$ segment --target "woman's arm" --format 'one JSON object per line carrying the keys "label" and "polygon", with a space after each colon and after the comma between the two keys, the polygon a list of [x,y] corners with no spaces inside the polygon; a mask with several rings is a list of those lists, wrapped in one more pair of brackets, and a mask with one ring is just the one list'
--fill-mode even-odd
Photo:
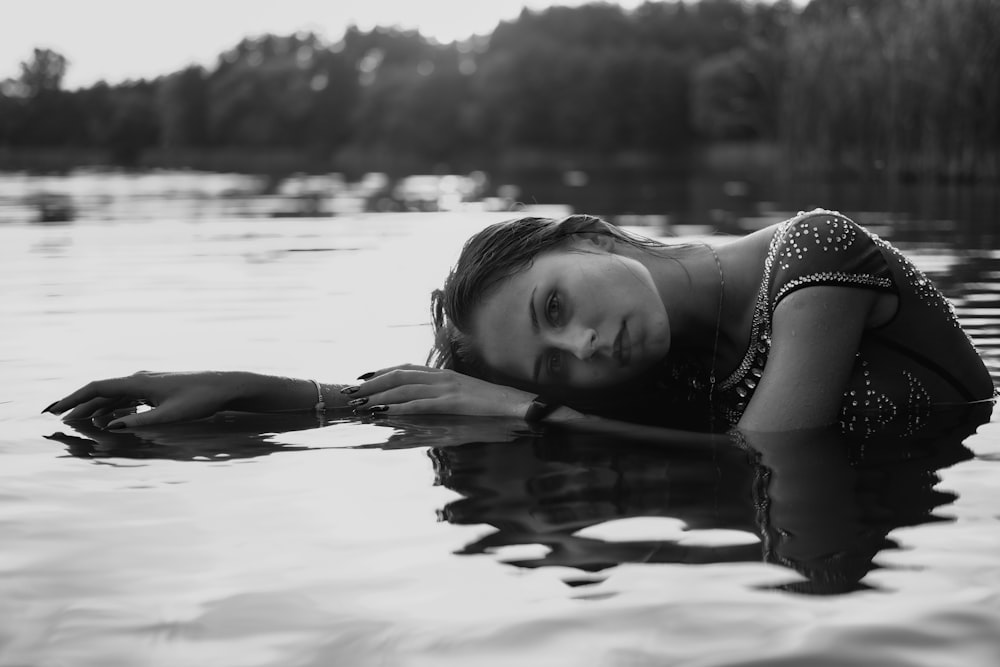
{"label": "woman's arm", "polygon": [[864,289],[845,287],[817,286],[798,290],[779,302],[773,316],[771,347],[765,372],[738,425],[741,429],[764,432],[821,427],[835,422],[841,406],[843,394],[850,379],[856,356],[865,329],[888,318],[895,306],[895,296]]}
{"label": "woman's arm", "polygon": [[[352,406],[360,413],[367,411],[377,414],[402,415],[425,414],[453,414],[524,419],[536,394],[479,379],[452,371],[420,366],[407,365],[380,370],[370,374],[367,382],[344,390],[350,392]],[[631,423],[583,414],[569,407],[561,406],[544,418],[544,423],[553,426],[660,444],[699,444],[728,442],[728,436]]]}
{"label": "woman's arm", "polygon": [[206,418],[222,410],[253,412],[277,412],[308,411],[316,406],[321,396],[327,408],[346,407],[348,397],[339,391],[344,385],[321,384],[319,393],[313,381],[238,371],[208,371],[169,373],[141,371],[129,376],[93,381],[42,410],[56,415],[69,411],[64,419],[68,421],[99,417],[143,403],[153,406],[150,410],[113,419],[107,428],[126,428]]}
{"label": "woman's arm", "polygon": [[[383,369],[363,375],[365,382],[342,390],[350,399],[348,404],[360,413],[390,413],[394,415],[439,414],[523,418],[536,395],[522,390],[494,383],[450,370],[414,365],[402,365]],[[552,421],[578,418],[581,414],[566,408],[561,408],[547,418]]]}

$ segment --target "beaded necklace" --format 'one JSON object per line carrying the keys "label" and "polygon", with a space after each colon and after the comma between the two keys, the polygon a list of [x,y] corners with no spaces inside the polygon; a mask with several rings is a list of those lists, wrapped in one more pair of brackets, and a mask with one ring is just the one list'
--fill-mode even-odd
{"label": "beaded necklace", "polygon": [[715,249],[710,244],[704,243],[705,247],[710,251],[714,259],[719,272],[720,284],[716,327],[714,338],[711,362],[709,369],[709,394],[708,399],[709,405],[710,419],[714,420],[714,390],[717,382],[715,369],[717,358],[718,344],[720,336],[722,311],[723,313],[724,297],[725,277],[720,259]]}

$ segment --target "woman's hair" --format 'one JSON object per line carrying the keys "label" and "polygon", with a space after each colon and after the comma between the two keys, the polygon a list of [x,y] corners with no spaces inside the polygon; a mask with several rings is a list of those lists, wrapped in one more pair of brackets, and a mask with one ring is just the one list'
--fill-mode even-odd
{"label": "woman's hair", "polygon": [[[572,215],[564,218],[523,217],[490,225],[470,238],[464,245],[456,265],[450,271],[442,288],[432,293],[431,307],[435,341],[428,359],[428,365],[452,370],[492,382],[535,392],[541,388],[504,375],[488,366],[471,342],[472,324],[476,309],[503,281],[530,267],[535,258],[544,252],[553,250],[578,234],[604,234],[623,244],[667,258],[695,247],[690,244],[666,244],[627,232],[596,217],[585,215]],[[697,428],[705,427],[686,393],[660,386],[657,369],[652,369],[636,383],[601,391],[546,387],[544,391],[547,397],[589,413],[633,421]]]}
{"label": "woman's hair", "polygon": [[649,251],[664,247],[659,242],[626,232],[596,217],[587,215],[573,215],[560,219],[537,217],[523,217],[493,224],[472,236],[465,244],[455,265],[446,278],[443,288],[432,292],[431,307],[435,341],[427,363],[432,366],[451,369],[485,379],[498,379],[495,373],[485,366],[480,356],[469,342],[475,309],[506,279],[528,268],[539,254],[554,249],[577,234],[592,233],[607,235],[623,243]]}

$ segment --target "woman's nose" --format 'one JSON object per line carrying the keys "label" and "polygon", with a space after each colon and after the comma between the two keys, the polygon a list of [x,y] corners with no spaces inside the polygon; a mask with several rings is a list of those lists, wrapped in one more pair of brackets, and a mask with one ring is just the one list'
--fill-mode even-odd
{"label": "woman's nose", "polygon": [[582,360],[588,360],[596,353],[598,336],[596,330],[584,327],[578,327],[566,331],[564,335],[564,349],[578,358]]}

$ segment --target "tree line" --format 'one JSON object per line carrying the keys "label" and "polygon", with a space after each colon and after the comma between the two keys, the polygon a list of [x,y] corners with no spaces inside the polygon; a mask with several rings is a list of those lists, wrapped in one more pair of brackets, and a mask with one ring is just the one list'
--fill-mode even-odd
{"label": "tree line", "polygon": [[0,83],[0,151],[89,150],[124,165],[194,161],[207,155],[289,155],[300,164],[339,170],[402,170],[613,165],[650,166],[676,163],[701,146],[718,141],[765,141],[780,146],[796,169],[866,176],[872,169],[894,174],[976,179],[1000,177],[1000,2],[993,0],[814,0],[802,8],[786,1],[704,0],[646,3],[632,10],[604,3],[523,11],[516,19],[499,23],[491,34],[441,45],[411,30],[350,28],[333,44],[314,34],[268,35],[244,39],[209,68],[194,66],[153,79],[67,90],[61,84],[69,64],[59,53],[38,48],[21,66],[21,76]]}

